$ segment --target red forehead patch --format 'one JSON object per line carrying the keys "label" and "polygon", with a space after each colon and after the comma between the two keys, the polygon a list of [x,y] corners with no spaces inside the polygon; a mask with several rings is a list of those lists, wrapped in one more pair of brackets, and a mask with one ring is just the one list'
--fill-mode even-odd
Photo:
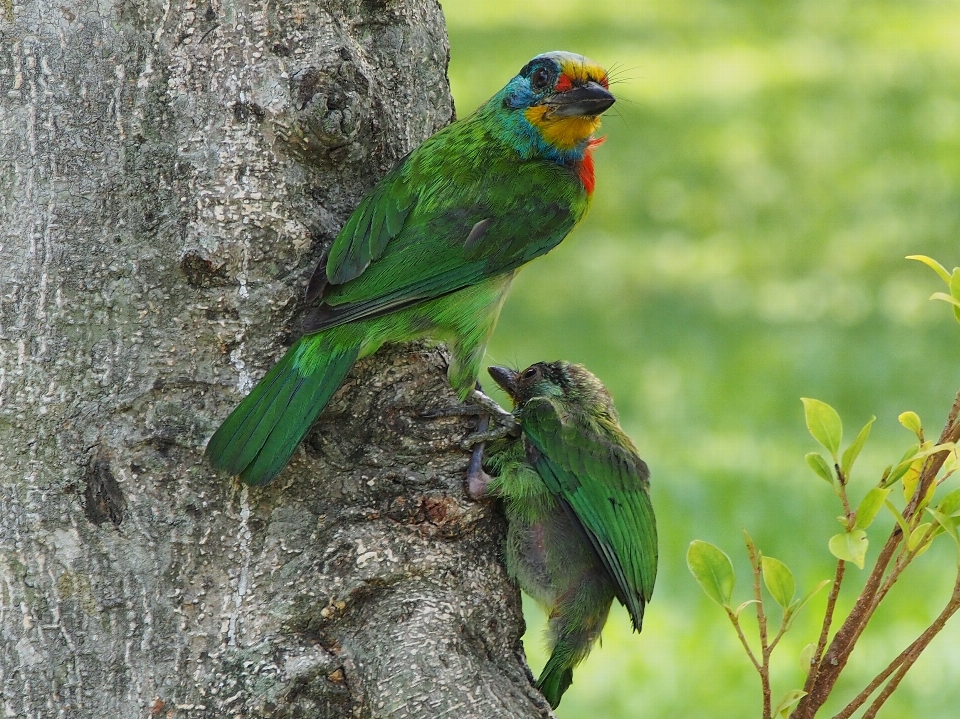
{"label": "red forehead patch", "polygon": [[[555,89],[558,92],[564,92],[573,88],[574,83],[570,76],[563,72],[560,76],[556,84]],[[603,88],[608,88],[608,79],[606,73],[605,73],[596,80]],[[591,79],[588,74],[582,81],[584,82]]]}

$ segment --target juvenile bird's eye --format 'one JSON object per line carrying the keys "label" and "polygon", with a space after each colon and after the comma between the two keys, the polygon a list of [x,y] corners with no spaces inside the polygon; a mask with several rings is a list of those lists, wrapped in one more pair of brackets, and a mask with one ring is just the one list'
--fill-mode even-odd
{"label": "juvenile bird's eye", "polygon": [[550,83],[550,74],[546,68],[541,67],[533,72],[530,79],[531,87],[536,90],[541,90],[546,88]]}
{"label": "juvenile bird's eye", "polygon": [[539,370],[535,367],[531,367],[524,371],[522,375],[522,379],[529,380],[535,378],[538,374]]}

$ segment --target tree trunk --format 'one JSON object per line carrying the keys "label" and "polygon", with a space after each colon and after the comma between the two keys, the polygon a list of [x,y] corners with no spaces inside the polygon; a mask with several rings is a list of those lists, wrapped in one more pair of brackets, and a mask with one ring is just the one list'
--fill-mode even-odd
{"label": "tree trunk", "polygon": [[206,438],[296,334],[301,295],[313,264],[361,196],[397,159],[452,118],[443,23],[436,0],[297,0],[279,5],[232,0],[80,0],[68,7],[48,0],[0,0],[0,676],[0,709],[9,717],[529,717],[549,714],[529,680],[518,637],[523,627],[517,596],[498,560],[504,522],[491,504],[467,502],[460,482],[467,455],[454,444],[467,431],[463,422],[418,420],[423,409],[455,403],[444,379],[445,351],[426,344],[388,348],[356,368],[288,469],[264,490],[249,489],[212,472],[201,457]]}

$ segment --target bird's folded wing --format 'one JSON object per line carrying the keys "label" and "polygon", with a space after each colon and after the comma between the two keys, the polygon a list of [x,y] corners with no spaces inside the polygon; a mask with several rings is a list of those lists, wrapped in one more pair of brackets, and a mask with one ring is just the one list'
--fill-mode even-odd
{"label": "bird's folded wing", "polygon": [[307,321],[306,331],[314,331],[362,318],[369,318],[443,296],[514,269],[554,248],[572,228],[576,218],[557,201],[538,195],[511,197],[511,202],[490,204],[489,198],[467,197],[468,203],[453,207],[420,209],[415,199],[380,187],[359,206],[334,243],[323,270],[330,281],[317,294],[323,300]]}
{"label": "bird's folded wing", "polygon": [[550,491],[566,504],[592,543],[605,567],[617,584],[623,601],[639,630],[645,603],[650,600],[656,575],[657,555],[656,523],[648,490],[649,474],[645,463],[628,448],[582,423],[561,416],[553,402],[545,398],[537,398],[525,404],[522,416],[528,458]]}

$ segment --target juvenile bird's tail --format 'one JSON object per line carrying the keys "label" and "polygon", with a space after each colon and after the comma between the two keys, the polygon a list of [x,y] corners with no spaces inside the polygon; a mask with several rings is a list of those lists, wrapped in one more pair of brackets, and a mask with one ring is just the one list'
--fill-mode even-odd
{"label": "juvenile bird's tail", "polygon": [[598,640],[607,618],[614,594],[611,582],[598,572],[582,574],[575,572],[569,579],[572,585],[566,591],[562,591],[551,611],[548,624],[548,640],[552,647],[552,652],[540,675],[536,685],[552,707],[557,708],[564,693],[572,683],[574,669],[588,654],[594,643]]}
{"label": "juvenile bird's tail", "polygon": [[359,346],[341,347],[325,332],[304,337],[294,344],[228,417],[207,443],[206,454],[213,466],[240,477],[247,484],[264,485],[282,470],[326,404],[339,387],[358,357]]}
{"label": "juvenile bird's tail", "polygon": [[537,689],[542,693],[552,708],[556,708],[560,702],[562,696],[572,683],[573,675],[570,652],[559,644],[554,650],[550,658],[541,673],[536,685]]}

